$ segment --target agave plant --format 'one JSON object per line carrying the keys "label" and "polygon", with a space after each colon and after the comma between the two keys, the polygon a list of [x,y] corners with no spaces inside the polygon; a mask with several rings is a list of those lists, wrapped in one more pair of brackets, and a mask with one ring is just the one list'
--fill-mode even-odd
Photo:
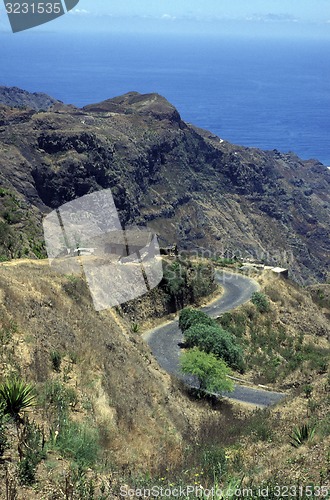
{"label": "agave plant", "polygon": [[290,437],[291,439],[290,443],[293,447],[297,448],[303,444],[305,442],[313,439],[315,432],[316,428],[315,424],[307,424],[309,423],[298,426],[293,429],[292,435],[291,433]]}
{"label": "agave plant", "polygon": [[3,406],[3,410],[4,414],[10,415],[18,420],[20,412],[21,412],[35,405],[36,399],[36,395],[33,386],[17,378],[12,378],[14,379],[9,379],[0,385],[0,402]]}
{"label": "agave plant", "polygon": [[140,329],[139,325],[136,323],[132,323],[131,327],[131,331],[134,333],[138,333]]}

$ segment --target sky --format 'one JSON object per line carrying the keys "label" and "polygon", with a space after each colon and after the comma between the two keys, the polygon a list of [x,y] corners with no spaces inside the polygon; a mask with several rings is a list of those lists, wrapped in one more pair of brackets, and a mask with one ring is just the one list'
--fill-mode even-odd
{"label": "sky", "polygon": [[196,19],[209,18],[219,18],[248,19],[254,16],[266,18],[270,15],[278,16],[279,20],[290,20],[321,21],[328,17],[330,20],[330,5],[329,0],[207,0],[127,0],[123,1],[115,0],[80,0],[77,10],[84,10],[94,13],[105,14],[119,16],[151,16],[160,17],[166,15],[179,18],[190,17],[195,17]]}
{"label": "sky", "polygon": [[[190,33],[218,33],[245,34],[253,36],[262,35],[310,35],[316,37],[330,36],[330,0],[80,0],[76,8],[67,15],[36,29],[41,30],[62,31],[60,30],[85,31],[139,32]],[[0,30],[9,32],[9,27],[1,0],[0,1]]]}
{"label": "sky", "polygon": [[207,32],[214,32],[220,29],[238,31],[249,34],[260,33],[299,34],[310,33],[316,36],[330,33],[330,0],[324,0],[160,0],[81,0],[72,15],[89,18],[91,25],[99,23],[99,29],[106,23],[110,29],[136,30],[141,29],[158,31]]}

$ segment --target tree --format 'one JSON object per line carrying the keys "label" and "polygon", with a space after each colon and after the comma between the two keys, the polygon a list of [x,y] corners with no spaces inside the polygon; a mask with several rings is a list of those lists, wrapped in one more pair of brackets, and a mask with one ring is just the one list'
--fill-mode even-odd
{"label": "tree", "polygon": [[176,295],[180,293],[186,282],[187,275],[186,274],[186,269],[183,265],[176,261],[170,264],[166,263],[164,265],[164,274],[163,278],[167,289],[170,295]]}
{"label": "tree", "polygon": [[182,310],[179,317],[179,327],[183,333],[192,326],[196,324],[203,324],[213,326],[211,325],[216,325],[216,322],[206,314],[200,310],[187,307]]}
{"label": "tree", "polygon": [[184,332],[184,339],[187,347],[197,347],[207,353],[211,353],[222,359],[232,368],[243,372],[244,366],[243,355],[241,347],[236,342],[235,337],[225,330],[218,326],[212,326],[201,323],[197,323]]}
{"label": "tree", "polygon": [[165,262],[163,272],[163,282],[167,293],[169,297],[175,304],[176,308],[183,307],[184,301],[184,291],[187,286],[187,274],[186,267],[179,262],[176,261],[170,264]]}
{"label": "tree", "polygon": [[223,360],[219,359],[214,354],[208,354],[195,348],[185,352],[180,359],[181,370],[183,374],[196,376],[199,384],[199,389],[204,391],[221,393],[233,391],[233,382],[227,377],[231,373],[229,368]]}

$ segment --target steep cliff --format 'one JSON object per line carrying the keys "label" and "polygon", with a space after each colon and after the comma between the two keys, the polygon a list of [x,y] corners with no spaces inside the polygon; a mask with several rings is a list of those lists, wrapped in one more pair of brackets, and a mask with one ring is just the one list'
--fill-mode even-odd
{"label": "steep cliff", "polygon": [[59,207],[62,203],[99,189],[111,188],[123,224],[147,225],[159,234],[162,244],[177,242],[180,249],[197,249],[215,254],[231,254],[244,257],[252,256],[267,263],[288,267],[293,278],[299,281],[309,282],[325,280],[329,272],[330,238],[330,171],[316,160],[303,161],[293,154],[247,148],[230,144],[216,136],[182,121],[177,110],[158,94],[140,95],[134,91],[122,96],[80,109],[56,103],[46,112],[0,106],[0,184],[43,212]]}

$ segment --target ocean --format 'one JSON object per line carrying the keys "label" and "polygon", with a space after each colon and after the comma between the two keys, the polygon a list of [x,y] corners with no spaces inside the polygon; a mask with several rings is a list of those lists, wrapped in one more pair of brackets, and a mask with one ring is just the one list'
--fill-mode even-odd
{"label": "ocean", "polygon": [[330,167],[330,40],[296,39],[253,39],[216,36],[188,36],[96,34],[88,33],[86,35],[32,31],[19,34],[0,33],[1,55],[0,85],[17,86],[33,92],[41,91],[65,102],[81,106],[99,101],[134,90],[142,93],[158,92],[176,106],[183,119],[208,130],[233,143],[265,149],[277,149],[284,152],[293,151],[303,159],[316,158]]}

